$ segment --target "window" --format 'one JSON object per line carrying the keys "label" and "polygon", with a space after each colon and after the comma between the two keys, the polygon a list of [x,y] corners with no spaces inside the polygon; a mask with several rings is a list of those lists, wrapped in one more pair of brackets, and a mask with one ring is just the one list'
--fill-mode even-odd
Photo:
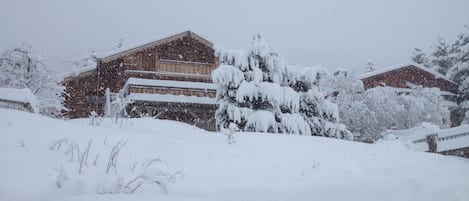
{"label": "window", "polygon": [[90,104],[99,104],[104,103],[104,97],[92,96],[88,96],[87,98],[87,102]]}

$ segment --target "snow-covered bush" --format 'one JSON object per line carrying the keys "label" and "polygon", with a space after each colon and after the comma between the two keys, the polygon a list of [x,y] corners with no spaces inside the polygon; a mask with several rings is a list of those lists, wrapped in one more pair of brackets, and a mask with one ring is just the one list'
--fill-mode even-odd
{"label": "snow-covered bush", "polygon": [[221,132],[225,135],[227,136],[227,142],[228,144],[232,144],[236,142],[235,136],[236,138],[236,132],[240,131],[239,130],[239,129],[235,123],[230,123],[228,129],[222,129]]}
{"label": "snow-covered bush", "polygon": [[47,66],[44,61],[44,59],[33,53],[30,45],[24,44],[14,49],[5,51],[0,58],[0,87],[19,88],[29,88],[32,93],[36,95],[39,101],[38,106],[39,112],[42,114],[52,116],[58,116],[63,108],[62,103],[64,99],[63,96],[64,88],[56,76]]}
{"label": "snow-covered bush", "polygon": [[219,107],[216,113],[217,126],[220,130],[227,129],[230,124],[234,123],[243,131],[247,131],[312,135],[319,135],[340,138],[352,139],[351,134],[344,126],[339,124],[338,111],[336,105],[324,99],[322,94],[317,89],[318,79],[325,71],[318,68],[302,68],[290,65],[271,47],[259,35],[253,38],[251,49],[247,50],[227,50],[220,48],[216,48],[222,65],[212,72],[213,81],[218,85],[217,96]]}
{"label": "snow-covered bush", "polygon": [[445,105],[445,101],[438,88],[427,88],[417,87],[413,89],[401,89],[389,87],[377,87],[364,91],[362,82],[345,71],[339,71],[329,78],[322,81],[322,90],[330,94],[329,99],[339,106],[340,122],[345,124],[352,132],[361,134],[362,138],[369,140],[376,140],[381,137],[381,133],[387,129],[407,129],[419,125],[423,122],[429,122],[443,127],[449,127],[450,121],[449,116],[449,112]]}

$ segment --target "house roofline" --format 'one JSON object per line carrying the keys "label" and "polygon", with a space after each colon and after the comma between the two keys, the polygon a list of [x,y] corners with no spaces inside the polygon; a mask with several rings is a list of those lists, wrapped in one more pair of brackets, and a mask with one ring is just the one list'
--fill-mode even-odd
{"label": "house roofline", "polygon": [[137,51],[169,42],[188,36],[190,36],[207,46],[211,48],[214,48],[214,44],[193,31],[188,30],[188,31],[181,32],[176,34],[170,34],[169,36],[163,37],[159,37],[159,39],[155,40],[151,40],[150,42],[146,42],[118,49],[105,53],[98,55],[99,58],[104,62],[106,62],[122,56],[124,55],[131,54]]}
{"label": "house roofline", "polygon": [[419,69],[427,72],[432,74],[437,78],[439,78],[457,85],[457,83],[447,78],[442,74],[433,70],[423,66],[423,65],[413,62],[408,62],[410,63],[405,63],[379,69],[375,71],[369,73],[365,73],[358,76],[358,78],[362,80],[365,79],[378,75],[383,74],[401,69],[406,67],[413,66],[419,68]]}

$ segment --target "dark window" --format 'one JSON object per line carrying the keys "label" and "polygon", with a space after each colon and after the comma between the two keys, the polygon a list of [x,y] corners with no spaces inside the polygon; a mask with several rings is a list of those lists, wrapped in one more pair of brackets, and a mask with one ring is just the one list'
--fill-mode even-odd
{"label": "dark window", "polygon": [[104,103],[104,97],[92,96],[88,96],[87,102],[90,104],[99,104]]}

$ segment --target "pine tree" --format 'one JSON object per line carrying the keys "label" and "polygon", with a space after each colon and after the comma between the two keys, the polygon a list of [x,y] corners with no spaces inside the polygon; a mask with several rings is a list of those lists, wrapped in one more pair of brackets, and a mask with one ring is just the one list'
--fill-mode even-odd
{"label": "pine tree", "polygon": [[[469,26],[464,26],[464,32],[458,35],[456,40],[450,45],[445,42],[442,38],[438,38],[438,45],[434,49],[433,53],[430,59],[432,68],[443,74],[447,77],[460,85],[458,94],[457,95],[457,103],[459,104],[459,108],[455,111],[457,115],[456,120],[455,118],[456,123],[462,122],[464,118],[468,118],[469,104],[469,95],[465,86],[465,81],[469,76]],[[420,54],[417,48],[412,59],[419,64],[420,62],[425,63],[425,57]]]}
{"label": "pine tree", "polygon": [[455,64],[453,66],[450,71],[449,76],[455,82],[460,84],[464,81],[466,77],[469,77],[469,28],[467,25],[465,28],[466,33],[459,34],[457,40],[454,42],[453,47],[453,55]]}
{"label": "pine tree", "polygon": [[218,129],[226,129],[232,123],[236,124],[242,131],[269,132],[274,133],[289,133],[311,135],[320,135],[332,137],[351,139],[351,134],[346,130],[344,125],[338,123],[337,106],[325,100],[322,94],[313,87],[314,79],[319,75],[312,69],[308,75],[304,72],[299,72],[297,68],[290,65],[271,47],[267,44],[261,36],[257,35],[253,39],[251,48],[247,51],[233,51],[217,48],[217,54],[222,65],[212,73],[213,81],[218,84],[217,96],[219,107],[216,113],[217,125]]}
{"label": "pine tree", "polygon": [[456,63],[452,69],[450,76],[452,80],[459,84],[460,84],[459,89],[458,99],[459,107],[459,111],[460,117],[457,119],[464,124],[469,124],[469,26],[465,26],[465,33],[459,34],[454,46],[457,46],[458,48]]}
{"label": "pine tree", "polygon": [[436,46],[432,55],[432,66],[433,64],[435,70],[444,75],[446,75],[449,69],[451,69],[455,63],[455,59],[454,55],[458,52],[457,46],[451,46],[446,43],[443,38],[440,37],[438,40],[438,45]]}
{"label": "pine tree", "polygon": [[428,68],[432,67],[431,66],[430,62],[427,56],[421,49],[417,48],[415,48],[413,54],[411,58],[414,63],[420,64]]}
{"label": "pine tree", "polygon": [[33,53],[31,46],[25,43],[22,44],[22,45],[14,49],[5,51],[0,58],[0,87],[17,88],[29,88],[33,94],[37,96],[39,100],[39,109],[42,114],[54,116],[58,116],[63,108],[62,105],[64,88],[60,83],[55,74],[50,71],[44,62],[44,59]]}
{"label": "pine tree", "polygon": [[459,88],[460,94],[460,101],[459,106],[462,114],[461,117],[461,124],[469,124],[469,76],[467,76],[464,81],[463,80]]}
{"label": "pine tree", "polygon": [[368,59],[365,70],[365,74],[366,73],[372,72],[376,70],[376,66],[374,62],[370,59]]}
{"label": "pine tree", "polygon": [[115,44],[115,49],[119,49],[123,47],[124,43],[124,41],[121,37],[116,45]]}

